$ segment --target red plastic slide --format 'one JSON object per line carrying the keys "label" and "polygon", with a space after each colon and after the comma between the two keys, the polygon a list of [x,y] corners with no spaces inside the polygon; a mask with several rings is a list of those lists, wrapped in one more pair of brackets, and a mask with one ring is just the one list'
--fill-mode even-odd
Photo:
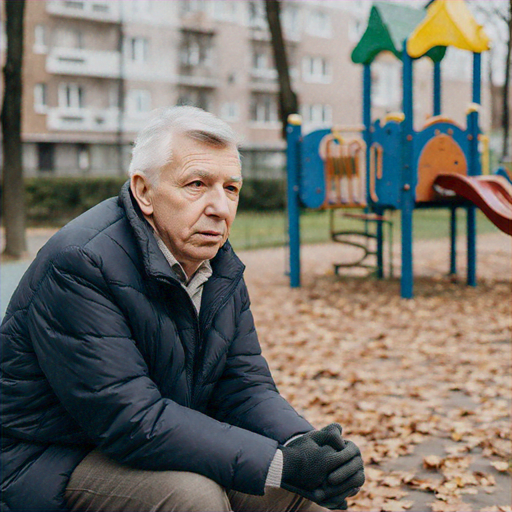
{"label": "red plastic slide", "polygon": [[443,190],[450,191],[469,200],[482,210],[485,215],[501,230],[507,234],[512,236],[512,185],[507,180],[500,176],[480,176],[472,177],[455,174],[439,174],[434,181],[434,188],[443,195]]}

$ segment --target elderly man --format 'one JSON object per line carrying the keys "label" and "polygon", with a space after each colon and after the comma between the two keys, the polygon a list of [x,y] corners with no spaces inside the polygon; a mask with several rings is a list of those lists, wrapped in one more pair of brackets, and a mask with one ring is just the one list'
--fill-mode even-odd
{"label": "elderly man", "polygon": [[2,451],[2,510],[17,511],[227,511],[316,510],[346,508],[346,497],[355,495],[364,481],[362,460],[356,445],[341,438],[341,426],[334,424],[317,431],[279,395],[260,351],[243,276],[244,267],[226,240],[236,213],[242,181],[240,159],[231,129],[212,115],[192,107],[176,107],[158,111],[136,141],[130,171],[131,178],[116,198],[107,200],[68,224],[42,248],[13,296],[2,325],[1,379]]}

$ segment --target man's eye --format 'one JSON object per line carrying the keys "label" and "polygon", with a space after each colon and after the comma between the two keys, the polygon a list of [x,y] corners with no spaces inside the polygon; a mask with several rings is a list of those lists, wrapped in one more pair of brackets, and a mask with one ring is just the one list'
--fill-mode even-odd
{"label": "man's eye", "polygon": [[227,186],[226,189],[230,192],[237,193],[239,192],[239,188],[236,186],[229,185],[231,186]]}
{"label": "man's eye", "polygon": [[203,182],[200,181],[200,180],[196,180],[194,181],[188,184],[193,188],[201,188],[203,186]]}

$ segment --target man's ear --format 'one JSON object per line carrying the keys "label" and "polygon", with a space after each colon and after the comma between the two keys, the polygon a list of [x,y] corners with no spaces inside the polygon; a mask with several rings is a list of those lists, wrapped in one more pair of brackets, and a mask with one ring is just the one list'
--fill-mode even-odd
{"label": "man's ear", "polygon": [[146,216],[151,216],[153,213],[152,192],[152,188],[147,179],[144,175],[139,174],[135,174],[131,177],[130,184],[130,188],[134,197],[136,200],[142,212]]}

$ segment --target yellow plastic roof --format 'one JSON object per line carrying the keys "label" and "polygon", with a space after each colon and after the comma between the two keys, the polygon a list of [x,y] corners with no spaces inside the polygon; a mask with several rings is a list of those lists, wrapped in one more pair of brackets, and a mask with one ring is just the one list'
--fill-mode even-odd
{"label": "yellow plastic roof", "polygon": [[426,17],[416,28],[409,37],[407,44],[407,53],[414,58],[418,58],[435,46],[450,46],[479,53],[490,49],[490,40],[484,31],[483,27],[477,23],[463,0],[435,0],[428,8]]}

